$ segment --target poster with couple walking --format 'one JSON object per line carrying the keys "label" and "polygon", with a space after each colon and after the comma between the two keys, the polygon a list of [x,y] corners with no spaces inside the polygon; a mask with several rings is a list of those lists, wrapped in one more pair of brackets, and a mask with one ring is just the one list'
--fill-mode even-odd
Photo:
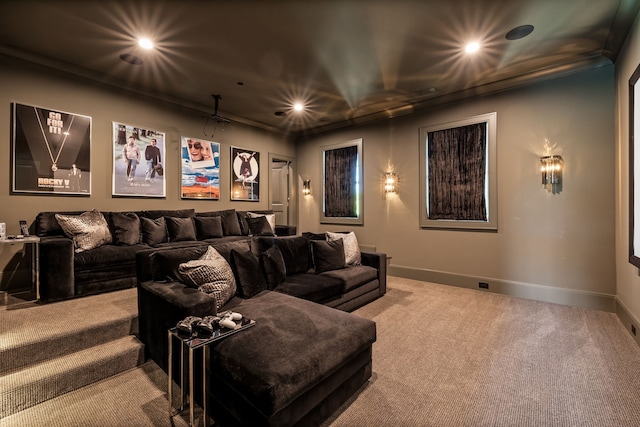
{"label": "poster with couple walking", "polygon": [[219,180],[220,162],[220,147],[219,143],[188,137],[182,137],[181,142],[181,171],[182,169],[181,195],[182,199],[195,199],[218,200],[220,196],[220,184]]}
{"label": "poster with couple walking", "polygon": [[231,147],[231,164],[232,168],[231,179],[231,200],[259,201],[259,182],[258,178],[259,172],[259,152],[235,147]]}
{"label": "poster with couple walking", "polygon": [[76,195],[89,196],[91,192],[91,117],[28,105],[13,103],[12,108],[13,115],[11,149],[12,193],[30,193],[54,195]]}
{"label": "poster with couple walking", "polygon": [[166,191],[166,183],[164,174],[165,154],[165,134],[158,131],[121,123],[113,122],[113,159],[112,196],[161,197],[165,197]]}

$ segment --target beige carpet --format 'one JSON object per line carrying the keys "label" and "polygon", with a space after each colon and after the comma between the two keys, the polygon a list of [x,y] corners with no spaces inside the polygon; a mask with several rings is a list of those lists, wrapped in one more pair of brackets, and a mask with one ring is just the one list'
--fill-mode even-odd
{"label": "beige carpet", "polygon": [[[386,296],[356,311],[360,315],[377,321],[378,339],[374,346],[373,377],[360,393],[338,411],[323,427],[368,426],[640,426],[640,351],[614,314],[520,299],[489,293],[390,277]],[[171,426],[166,410],[166,375],[151,361],[142,367],[62,396],[1,420],[0,426]],[[184,425],[185,416],[174,419],[174,425]]]}

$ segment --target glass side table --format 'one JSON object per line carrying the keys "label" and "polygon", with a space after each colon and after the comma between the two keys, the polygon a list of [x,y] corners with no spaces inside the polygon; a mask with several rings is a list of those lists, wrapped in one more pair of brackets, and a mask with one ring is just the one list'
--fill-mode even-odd
{"label": "glass side table", "polygon": [[3,240],[0,240],[0,245],[14,245],[19,244],[23,245],[23,250],[26,254],[27,245],[32,245],[31,256],[31,273],[32,291],[35,292],[36,297],[36,301],[40,301],[40,289],[39,266],[39,252],[40,238],[36,236],[27,236],[20,238],[7,238]]}
{"label": "glass side table", "polygon": [[[202,349],[203,369],[202,368],[203,378],[203,399],[202,403],[203,409],[203,423],[206,427],[207,413],[207,406],[206,402],[207,390],[207,368],[206,363],[208,356],[208,345],[212,343],[244,330],[255,325],[255,321],[244,317],[241,320],[235,321],[236,327],[233,329],[222,327],[214,331],[212,335],[204,337],[194,336],[187,337],[175,327],[168,330],[168,386],[169,416],[173,417],[184,410],[186,394],[184,372],[184,358],[185,350],[188,350],[188,368],[190,427],[194,427],[194,351],[198,349]],[[180,406],[177,411],[174,411],[173,402],[173,341],[176,340],[180,342],[180,385],[181,391]],[[224,312],[218,315],[223,316]]]}

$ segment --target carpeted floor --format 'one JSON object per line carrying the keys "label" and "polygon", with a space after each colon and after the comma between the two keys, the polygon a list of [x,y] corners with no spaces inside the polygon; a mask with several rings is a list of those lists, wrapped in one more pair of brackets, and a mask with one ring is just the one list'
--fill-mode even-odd
{"label": "carpeted floor", "polygon": [[[634,426],[640,425],[640,350],[614,314],[520,299],[491,293],[389,277],[387,295],[354,313],[376,321],[378,338],[373,351],[373,377],[365,387],[325,423],[322,427],[363,426]],[[1,420],[1,426],[156,426],[185,425],[187,414],[176,417],[171,424],[167,414],[166,376],[152,361],[141,367],[67,394]]]}

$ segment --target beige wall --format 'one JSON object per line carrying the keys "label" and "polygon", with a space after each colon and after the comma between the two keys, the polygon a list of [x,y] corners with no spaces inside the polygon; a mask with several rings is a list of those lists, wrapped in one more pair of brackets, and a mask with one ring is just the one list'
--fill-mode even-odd
{"label": "beige wall", "polygon": [[617,297],[618,301],[634,319],[636,327],[640,318],[640,280],[638,269],[629,263],[629,163],[629,79],[640,62],[640,18],[637,17],[634,27],[616,64],[616,93],[617,97],[616,120],[616,183],[615,187],[616,201],[616,262],[617,284]]}
{"label": "beige wall", "polygon": [[[207,139],[203,134],[204,118],[201,113],[186,111],[142,97],[127,95],[116,89],[87,83],[80,79],[60,77],[55,72],[25,65],[0,56],[0,157],[0,164],[5,165],[0,177],[0,222],[7,222],[8,234],[19,234],[18,220],[24,219],[31,223],[39,211],[96,209],[101,210],[127,210],[193,208],[200,211],[234,208],[239,210],[268,209],[268,154],[273,153],[285,156],[295,156],[294,144],[280,136],[235,123],[228,124],[211,139],[221,144],[221,197],[219,201],[180,200],[180,174],[179,146],[181,135]],[[10,160],[10,131],[11,101],[80,114],[92,116],[92,150],[91,155],[92,195],[88,197],[10,195],[11,179],[9,170]],[[118,121],[166,132],[166,156],[164,164],[167,178],[166,199],[111,198],[112,157],[112,121]],[[232,145],[259,151],[262,175],[260,190],[260,202],[230,202],[229,197],[230,179],[229,158]],[[8,263],[19,248],[2,245],[0,249],[0,271],[5,273],[1,289],[11,287],[7,282]]]}
{"label": "beige wall", "polygon": [[[477,280],[486,279],[493,290],[546,300],[571,303],[585,295],[600,296],[611,302],[616,291],[614,249],[614,110],[615,106],[614,65],[575,74],[492,95],[420,112],[384,122],[340,131],[314,138],[298,145],[298,174],[312,179],[313,195],[300,201],[300,229],[313,231],[340,230],[346,227],[319,224],[321,181],[320,146],[362,137],[364,142],[364,227],[353,227],[361,244],[373,246],[392,257],[392,274],[412,275],[478,288]],[[420,127],[453,121],[493,111],[497,112],[498,233],[483,232],[419,229],[419,180],[418,139]],[[539,158],[544,152],[545,138],[555,145],[565,161],[563,192],[554,195],[546,191],[540,183]],[[399,193],[386,200],[381,191],[381,177],[389,164],[399,175]],[[544,297],[549,292],[570,297]],[[523,292],[513,292],[514,288],[527,289]]]}

